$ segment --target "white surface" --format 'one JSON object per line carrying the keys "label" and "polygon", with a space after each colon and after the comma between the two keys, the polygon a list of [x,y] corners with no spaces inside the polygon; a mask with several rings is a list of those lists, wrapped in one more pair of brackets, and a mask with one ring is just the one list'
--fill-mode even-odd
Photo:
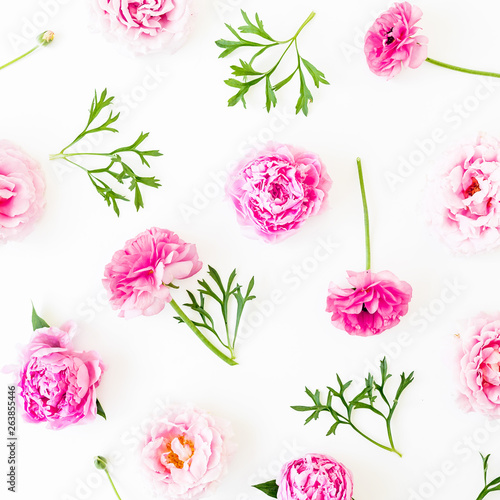
{"label": "white surface", "polygon": [[[43,164],[47,185],[45,217],[26,240],[0,247],[0,300],[1,334],[0,366],[16,360],[16,345],[26,343],[31,336],[30,300],[48,322],[56,326],[71,318],[79,323],[78,347],[98,350],[108,367],[98,394],[109,420],[55,432],[19,421],[19,467],[17,499],[113,499],[113,491],[92,466],[92,457],[99,453],[115,459],[114,477],[123,499],[149,499],[136,464],[132,433],[157,406],[156,399],[193,404],[232,420],[239,448],[214,498],[218,500],[257,500],[266,498],[249,485],[274,478],[282,461],[307,452],[330,453],[354,472],[356,500],[415,500],[411,489],[435,499],[475,498],[483,485],[479,452],[492,452],[491,477],[500,476],[500,431],[483,431],[488,422],[480,415],[464,414],[455,406],[457,321],[482,311],[498,311],[498,252],[464,259],[454,257],[428,233],[420,206],[427,173],[447,148],[482,131],[498,135],[499,83],[448,71],[426,64],[417,70],[408,70],[389,82],[370,74],[358,45],[367,27],[387,5],[386,1],[361,2],[197,0],[198,15],[188,44],[174,56],[156,55],[133,60],[87,29],[86,2],[53,1],[53,15],[44,23],[42,2],[6,2],[0,17],[0,54],[3,62],[30,48],[30,42],[14,47],[12,38],[26,30],[26,22],[37,22],[36,33],[52,28],[58,36],[54,44],[0,73],[0,137],[13,140]],[[255,274],[258,299],[249,309],[257,322],[259,309],[273,309],[239,344],[239,367],[229,368],[207,351],[184,325],[177,325],[168,309],[157,317],[123,321],[106,304],[100,282],[105,264],[126,240],[152,225],[167,227],[198,246],[201,259],[226,273],[236,266],[243,282]],[[259,137],[302,146],[320,154],[334,180],[329,211],[311,220],[296,236],[274,246],[246,239],[239,230],[232,209],[212,180]],[[272,35],[292,34],[313,8],[319,14],[300,38],[303,54],[325,73],[332,86],[315,90],[309,118],[291,116],[297,87],[281,90],[278,109],[269,115],[262,110],[264,91],[260,88],[248,98],[249,109],[225,107],[232,90],[222,83],[236,57],[220,61],[214,40],[229,35],[222,22],[240,25],[239,7],[251,12],[258,11]],[[162,179],[162,189],[145,191],[146,209],[137,214],[129,206],[118,221],[80,172],[49,162],[47,157],[71,141],[85,121],[93,90],[106,88],[121,101],[120,135],[95,146],[104,148],[134,140],[140,130],[152,132],[147,144],[166,155],[152,162],[154,174]],[[326,416],[304,428],[303,417],[288,406],[307,403],[303,385],[318,389],[334,384],[336,371],[347,379],[362,375],[386,353],[392,373],[416,370],[416,381],[405,393],[394,421],[395,439],[405,458],[384,452],[342,427],[336,437],[324,437],[330,423]],[[410,313],[398,327],[371,340],[352,337],[331,327],[324,306],[329,280],[342,281],[346,269],[362,270],[364,261],[362,209],[355,166],[356,155],[363,158],[372,223],[373,269],[389,269],[415,288]],[[498,57],[500,4],[493,0],[435,2],[421,0],[424,33],[430,38],[429,56],[446,62],[499,71]],[[402,159],[418,158],[416,141],[429,140],[438,128],[446,138],[393,189],[386,174],[397,171]],[[182,212],[205,189],[210,198],[196,216],[186,217]],[[0,442],[6,432],[7,376],[0,394]],[[325,240],[339,244],[322,262],[314,262],[315,250]],[[144,77],[153,70],[162,73],[155,89],[143,91]],[[454,471],[443,480],[437,473],[449,461]],[[269,299],[277,289],[285,299],[269,308]],[[6,448],[1,444],[0,471],[6,468]],[[428,473],[439,487],[425,488]],[[460,284],[459,291],[450,290],[450,283]]]}

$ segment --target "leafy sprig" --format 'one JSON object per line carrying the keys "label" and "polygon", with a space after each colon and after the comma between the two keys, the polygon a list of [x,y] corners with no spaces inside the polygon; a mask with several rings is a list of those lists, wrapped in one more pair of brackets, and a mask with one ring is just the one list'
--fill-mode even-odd
{"label": "leafy sprig", "polygon": [[[246,304],[257,297],[251,293],[254,287],[254,278],[251,279],[244,294],[242,292],[242,286],[235,282],[236,276],[236,270],[233,270],[228,279],[226,284],[224,284],[218,272],[212,267],[208,265],[209,269],[208,273],[217,287],[211,287],[205,279],[197,281],[200,286],[197,297],[192,292],[188,291],[190,302],[183,305],[189,308],[199,316],[197,320],[189,319],[189,322],[199,329],[202,329],[214,336],[221,345],[228,351],[231,360],[236,360],[235,350],[237,337],[242,315]],[[220,335],[217,330],[216,322],[210,312],[206,309],[207,299],[212,299],[217,303],[220,308],[224,326],[224,336]],[[231,303],[235,303],[234,321],[231,321],[231,315],[230,313]],[[189,324],[185,317],[177,316],[176,319],[181,323],[185,323]]]}
{"label": "leafy sprig", "polygon": [[[163,155],[157,150],[142,150],[138,148],[150,134],[141,132],[139,136],[131,145],[115,149],[109,153],[93,153],[65,152],[89,135],[102,132],[118,133],[117,129],[112,126],[118,119],[121,114],[111,111],[101,124],[95,123],[103,111],[112,105],[114,97],[107,95],[107,89],[104,89],[99,98],[96,91],[90,108],[88,121],[85,128],[69,145],[62,149],[60,153],[49,157],[53,160],[64,160],[86,172],[92,184],[108,205],[112,207],[118,217],[120,213],[118,201],[130,201],[127,197],[115,191],[103,178],[107,177],[121,185],[128,181],[129,185],[128,189],[134,193],[134,204],[137,210],[144,208],[144,203],[140,185],[155,188],[161,187],[159,180],[154,177],[145,177],[137,175],[125,159],[126,155],[139,158],[142,165],[150,167],[148,157],[157,157]],[[109,163],[105,167],[94,169],[88,169],[75,161],[75,157],[94,156],[106,158]]]}
{"label": "leafy sprig", "polygon": [[[224,58],[241,48],[254,48],[256,51],[249,61],[239,60],[239,65],[231,65],[232,75],[236,78],[230,78],[224,81],[229,86],[237,89],[237,93],[229,99],[228,106],[234,106],[240,101],[246,109],[245,97],[250,89],[261,82],[265,83],[266,108],[268,112],[277,104],[276,92],[286,85],[298,74],[300,85],[300,94],[296,106],[296,113],[302,112],[307,117],[309,103],[313,102],[313,96],[307,85],[305,74],[309,73],[317,89],[321,84],[330,85],[323,73],[307,60],[302,57],[299,51],[297,39],[304,28],[315,16],[313,11],[292,38],[284,41],[279,41],[274,38],[264,29],[264,25],[259,16],[255,13],[255,22],[250,21],[246,11],[241,11],[245,24],[239,27],[238,31],[228,24],[225,25],[237,40],[229,40],[221,39],[216,41],[217,47],[224,49],[218,58]],[[291,47],[295,46],[297,61],[297,66],[287,77],[276,83],[272,83],[271,79]],[[260,71],[253,66],[256,59],[270,49],[282,45],[286,47],[279,60],[266,71]],[[253,35],[260,41],[253,41],[241,36],[247,34]]]}
{"label": "leafy sprig", "polygon": [[[306,393],[313,401],[313,406],[291,406],[295,411],[304,412],[312,412],[305,422],[307,425],[312,419],[317,420],[322,412],[327,412],[333,417],[334,423],[328,431],[327,435],[335,435],[339,426],[344,425],[350,426],[356,432],[372,443],[387,451],[393,452],[402,457],[401,453],[395,448],[391,427],[391,423],[402,393],[414,381],[414,372],[407,376],[402,372],[399,386],[393,399],[392,404],[386,394],[386,383],[392,375],[388,373],[387,362],[385,357],[380,364],[380,380],[378,384],[370,372],[365,380],[365,387],[349,401],[347,391],[353,381],[344,383],[337,373],[338,390],[328,386],[328,394],[326,404],[323,405],[320,390],[313,392],[306,387]],[[368,410],[384,420],[389,444],[383,444],[370,437],[356,426],[353,419],[356,410]],[[333,407],[334,398],[340,402],[339,406],[344,408],[340,410]],[[376,406],[377,399],[383,401],[382,409]]]}
{"label": "leafy sprig", "polygon": [[496,491],[500,491],[500,476],[489,482],[488,481],[488,463],[491,455],[483,456],[481,453],[482,461],[483,459],[484,481],[485,485],[483,489],[477,498],[477,500],[482,500],[490,493]]}

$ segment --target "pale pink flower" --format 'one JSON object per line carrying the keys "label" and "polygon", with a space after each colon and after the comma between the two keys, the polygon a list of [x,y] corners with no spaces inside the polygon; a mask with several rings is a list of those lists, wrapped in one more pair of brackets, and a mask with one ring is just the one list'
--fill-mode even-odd
{"label": "pale pink flower", "polygon": [[147,433],[145,444],[142,453],[142,459],[148,475],[152,481],[154,491],[159,495],[173,500],[198,498],[203,494],[222,477],[226,470],[228,449],[228,439],[232,433],[227,423],[216,419],[208,413],[194,409],[185,409],[177,408],[168,411],[154,422]]}
{"label": "pale pink flower", "polygon": [[331,319],[334,326],[352,335],[363,336],[377,335],[399,324],[401,317],[407,314],[409,303],[412,297],[412,288],[408,283],[400,280],[390,271],[384,271],[376,273],[370,270],[359,272],[347,271],[350,288],[341,288],[331,282],[327,299],[327,312],[332,313]]}
{"label": "pale pink flower", "polygon": [[14,144],[4,140],[0,140],[0,243],[23,236],[29,232],[41,215],[45,203],[44,198],[45,183],[39,163],[30,157]]}
{"label": "pale pink flower", "polygon": [[125,46],[134,53],[143,54],[165,50],[171,53],[178,49],[184,42],[189,32],[189,23],[192,16],[190,6],[192,0],[90,0],[93,4],[97,13],[100,28],[108,38]]}
{"label": "pale pink flower", "polygon": [[50,429],[60,429],[72,424],[91,421],[97,415],[96,398],[96,390],[100,383],[101,376],[105,368],[98,354],[93,351],[86,352],[74,350],[71,343],[76,327],[72,321],[59,328],[43,328],[36,330],[30,343],[23,348],[19,378],[19,398],[25,420],[36,423],[47,422]]}
{"label": "pale pink flower", "polygon": [[316,154],[300,150],[290,146],[278,144],[270,144],[263,150],[252,154],[240,162],[229,178],[226,190],[234,205],[239,223],[243,226],[251,228],[253,233],[267,242],[275,242],[281,240],[297,231],[309,217],[317,214],[326,207],[327,195],[332,183],[324,165]]}
{"label": "pale pink flower", "polygon": [[351,500],[353,493],[353,478],[351,472],[342,464],[327,455],[315,454],[307,454],[302,458],[289,462],[283,466],[277,481],[279,487],[277,496],[278,500]]}
{"label": "pale pink flower", "polygon": [[422,10],[406,2],[394,4],[389,10],[380,16],[366,34],[364,50],[370,70],[377,75],[384,76],[389,79],[399,74],[403,67],[417,68],[427,59],[427,37],[417,34],[420,29],[416,24],[422,17]]}
{"label": "pale pink flower", "polygon": [[490,250],[500,245],[500,144],[498,140],[488,135],[480,135],[476,141],[462,146],[455,151],[435,175],[431,179],[427,192],[428,216],[433,227],[440,235],[444,241],[454,252],[468,254]]}
{"label": "pale pink flower", "polygon": [[463,354],[461,361],[460,387],[461,393],[460,402],[466,411],[473,411],[500,418],[500,316],[481,315],[469,321],[467,328],[461,334]]}
{"label": "pale pink flower", "polygon": [[105,269],[104,287],[108,290],[110,302],[113,309],[119,310],[119,317],[130,318],[141,315],[150,316],[157,314],[162,311],[166,304],[172,300],[169,286],[174,280],[189,278],[198,272],[203,265],[199,260],[195,244],[185,243],[176,233],[165,229],[153,228],[141,233],[136,237],[126,242],[124,249],[118,251],[113,255],[112,260]]}

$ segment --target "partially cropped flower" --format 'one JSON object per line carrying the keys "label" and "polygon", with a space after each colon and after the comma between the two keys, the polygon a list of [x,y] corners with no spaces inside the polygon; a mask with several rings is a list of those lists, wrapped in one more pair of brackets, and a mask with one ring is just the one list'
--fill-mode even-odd
{"label": "partially cropped flower", "polygon": [[420,28],[416,25],[422,16],[422,11],[417,7],[407,2],[394,4],[389,10],[380,16],[366,34],[364,50],[370,70],[377,75],[385,77],[389,79],[399,74],[403,67],[417,68],[427,59],[427,37],[418,34]]}
{"label": "partially cropped flower", "polygon": [[229,177],[226,190],[234,205],[239,223],[243,226],[250,227],[257,236],[268,242],[276,242],[292,234],[300,228],[309,217],[317,214],[326,207],[327,195],[332,183],[324,165],[316,154],[280,144],[270,144],[263,150],[255,153],[243,160]]}
{"label": "partially cropped flower", "polygon": [[468,411],[473,411],[500,418],[500,314],[494,317],[486,315],[481,315],[469,321],[467,328],[461,334],[463,353],[460,364],[461,368],[460,382],[462,394],[460,400],[464,408]]}
{"label": "partially cropped flower", "polygon": [[153,228],[141,233],[136,237],[126,242],[124,249],[117,251],[113,256],[112,261],[105,267],[105,277],[102,282],[109,294],[110,301],[113,309],[119,310],[119,317],[130,318],[141,315],[150,316],[157,314],[163,310],[166,304],[172,300],[169,287],[175,280],[189,278],[198,272],[203,265],[199,260],[195,244],[185,243],[176,233],[165,229]]}
{"label": "partially cropped flower", "polygon": [[327,299],[327,312],[332,313],[331,319],[334,326],[352,335],[365,336],[377,335],[399,324],[401,317],[407,314],[409,303],[412,297],[412,288],[408,283],[400,280],[390,271],[375,272],[368,271],[356,272],[348,271],[348,281],[351,286],[343,289],[331,282]]}
{"label": "partially cropped flower", "polygon": [[219,481],[225,472],[227,463],[228,443],[231,432],[228,424],[218,420],[206,412],[194,409],[172,409],[156,420],[147,433],[146,441],[142,453],[142,459],[148,475],[152,479],[153,488],[157,494],[169,499],[176,500],[184,499],[189,500],[197,498],[206,493],[210,486]]}
{"label": "partially cropped flower", "polygon": [[28,233],[41,215],[45,203],[44,198],[45,183],[39,163],[23,152],[20,148],[8,141],[0,140],[0,243],[21,237]]}
{"label": "partially cropped flower", "polygon": [[318,454],[309,454],[301,458],[290,462],[284,465],[277,481],[279,487],[277,496],[278,500],[351,500],[353,493],[353,480],[351,472],[343,465],[329,456]]}
{"label": "partially cropped flower", "polygon": [[476,141],[458,148],[431,180],[427,192],[428,216],[432,225],[451,249],[457,253],[469,254],[492,249],[500,245],[500,141],[488,135],[480,135]]}
{"label": "partially cropped flower", "polygon": [[24,416],[28,421],[38,423],[47,422],[50,429],[60,429],[72,424],[93,420],[97,413],[96,390],[99,385],[104,366],[98,354],[93,351],[86,352],[74,350],[71,343],[76,327],[71,321],[60,328],[41,328],[35,331],[32,340],[23,350],[19,378],[19,397]]}
{"label": "partially cropped flower", "polygon": [[143,54],[165,50],[173,52],[183,44],[189,32],[189,27],[191,16],[191,0],[91,0],[94,4],[98,18],[98,23],[107,37],[125,46],[133,52],[139,54]]}

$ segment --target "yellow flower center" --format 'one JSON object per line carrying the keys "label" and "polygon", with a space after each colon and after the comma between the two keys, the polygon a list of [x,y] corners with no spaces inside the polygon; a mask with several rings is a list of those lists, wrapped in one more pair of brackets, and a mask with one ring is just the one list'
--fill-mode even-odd
{"label": "yellow flower center", "polygon": [[[162,456],[162,462],[174,465],[178,469],[182,469],[186,461],[194,454],[195,450],[194,443],[183,435],[177,437],[170,441],[166,441],[165,446],[165,450]],[[173,443],[176,444],[175,441],[177,441],[180,446],[176,446],[175,452],[172,448]]]}

